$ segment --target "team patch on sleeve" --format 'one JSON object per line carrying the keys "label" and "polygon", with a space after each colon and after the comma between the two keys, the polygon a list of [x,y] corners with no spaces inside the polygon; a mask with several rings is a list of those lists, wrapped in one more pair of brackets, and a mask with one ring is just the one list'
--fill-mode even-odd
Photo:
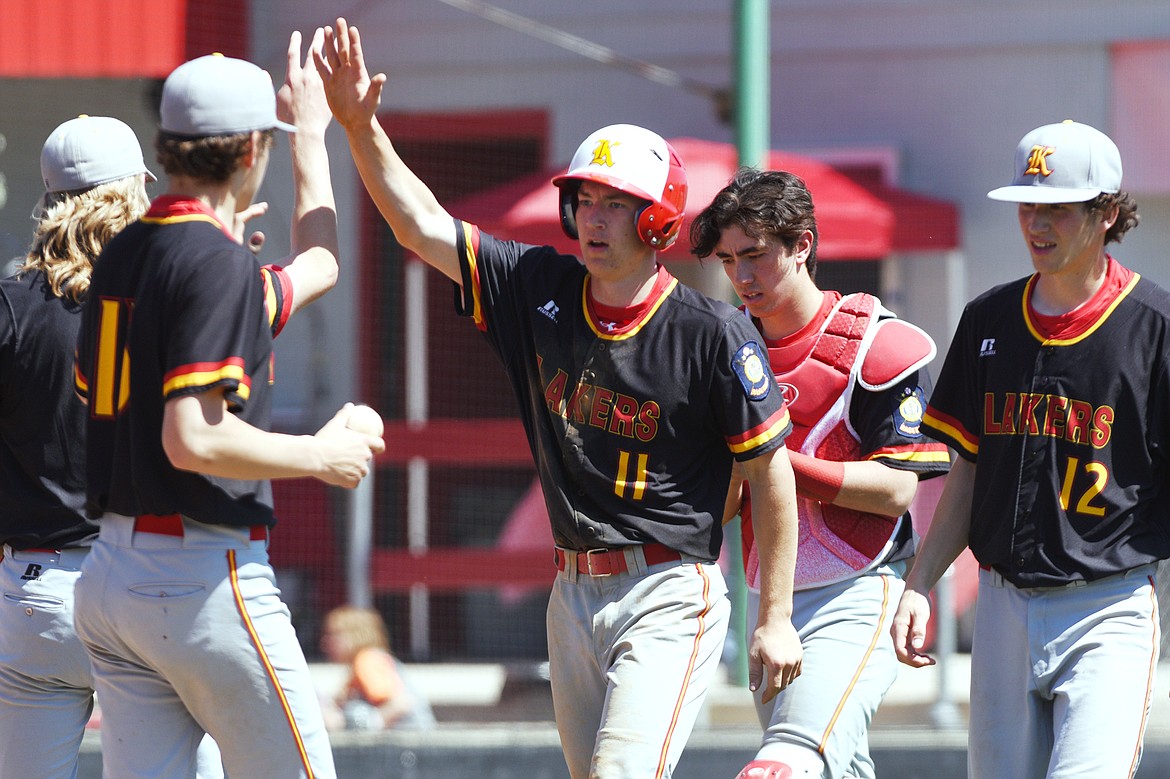
{"label": "team patch on sleeve", "polygon": [[893,423],[898,433],[909,438],[916,438],[922,436],[921,425],[925,409],[924,391],[918,386],[904,390],[893,415]]}
{"label": "team patch on sleeve", "polygon": [[755,341],[749,341],[741,346],[736,352],[732,359],[732,367],[744,388],[746,396],[751,400],[761,400],[767,397],[774,382],[773,374],[766,367],[767,363],[763,357],[764,351]]}

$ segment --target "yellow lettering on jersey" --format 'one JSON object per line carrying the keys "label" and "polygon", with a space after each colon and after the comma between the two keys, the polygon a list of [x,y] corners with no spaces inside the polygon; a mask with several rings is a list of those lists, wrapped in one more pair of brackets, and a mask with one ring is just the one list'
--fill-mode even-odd
{"label": "yellow lettering on jersey", "polygon": [[[100,303],[98,330],[98,342],[89,401],[94,415],[98,417],[112,417],[126,405],[129,395],[129,350],[120,341],[122,301],[104,298]],[[122,362],[119,368],[119,356]]]}
{"label": "yellow lettering on jersey", "polygon": [[598,387],[595,392],[591,406],[589,422],[591,426],[605,429],[608,417],[611,411],[614,395],[613,391],[603,387]]}
{"label": "yellow lettering on jersey", "polygon": [[1112,426],[1114,419],[1114,410],[1107,406],[1100,406],[1094,413],[1089,439],[1092,446],[1096,448],[1103,448],[1108,444],[1111,438]]}
{"label": "yellow lettering on jersey", "polygon": [[614,396],[612,405],[610,423],[608,428],[609,432],[629,438],[633,436],[633,428],[635,416],[638,410],[638,403],[634,398],[619,393]]}
{"label": "yellow lettering on jersey", "polygon": [[629,453],[625,451],[620,451],[616,477],[614,485],[614,493],[619,497],[623,497],[627,483],[629,462]]}
{"label": "yellow lettering on jersey", "polygon": [[1078,444],[1089,442],[1090,434],[1090,424],[1093,414],[1093,407],[1084,401],[1070,400],[1066,423],[1065,435],[1070,442]]}
{"label": "yellow lettering on jersey", "polygon": [[558,370],[545,389],[544,396],[545,402],[549,410],[554,413],[561,416],[565,415],[565,406],[564,393],[568,378],[564,371]]}
{"label": "yellow lettering on jersey", "polygon": [[630,467],[631,453],[624,451],[619,451],[619,458],[616,477],[614,484],[614,493],[619,497],[624,497],[627,489],[632,486],[630,500],[642,500],[644,496],[648,478],[648,454],[640,453],[636,455],[636,468],[634,473],[630,474]]}
{"label": "yellow lettering on jersey", "polygon": [[1062,482],[1060,493],[1060,505],[1063,510],[1067,511],[1069,504],[1073,485],[1073,481],[1079,462],[1078,458],[1070,457],[1067,462],[1064,476]]}
{"label": "yellow lettering on jersey", "polygon": [[640,453],[638,457],[637,478],[634,484],[633,500],[642,500],[647,484],[648,453]]}
{"label": "yellow lettering on jersey", "polygon": [[1079,457],[1070,457],[1067,461],[1059,495],[1060,505],[1063,510],[1068,511],[1072,501],[1074,482],[1079,470],[1083,471],[1092,481],[1084,490],[1076,504],[1075,513],[1095,517],[1103,517],[1106,513],[1106,506],[1094,504],[1094,500],[1104,492],[1109,482],[1109,470],[1103,463],[1088,461],[1081,470]]}
{"label": "yellow lettering on jersey", "polygon": [[1092,505],[1091,501],[1103,492],[1108,482],[1108,470],[1104,464],[1096,462],[1090,462],[1085,465],[1085,470],[1094,480],[1093,484],[1086,490],[1077,506],[1077,512],[1084,514],[1100,517],[1105,515],[1106,509],[1102,506]]}
{"label": "yellow lettering on jersey", "polygon": [[1020,428],[1026,430],[1027,434],[1034,435],[1038,435],[1040,428],[1036,416],[1036,412],[1040,404],[1047,396],[1037,393],[1022,393],[1020,397],[1021,402],[1020,417]]}
{"label": "yellow lettering on jersey", "polygon": [[558,370],[545,386],[543,395],[546,406],[550,412],[576,425],[588,425],[622,437],[648,442],[656,438],[661,411],[658,402],[648,400],[641,403],[635,398],[604,387],[585,383],[578,383],[566,397],[568,377],[564,371]]}
{"label": "yellow lettering on jersey", "polygon": [[614,163],[612,155],[612,147],[620,144],[620,142],[611,142],[610,140],[602,139],[598,142],[593,152],[593,156],[590,165],[600,165],[608,167],[612,167]]}
{"label": "yellow lettering on jersey", "polygon": [[988,435],[1038,435],[1091,446],[1097,449],[1107,446],[1111,439],[1114,410],[1108,406],[1094,407],[1088,402],[1057,395],[1032,393],[1009,393],[997,396],[993,393],[985,393],[983,408],[983,434]]}
{"label": "yellow lettering on jersey", "polygon": [[1040,175],[1046,177],[1051,175],[1052,171],[1047,164],[1047,158],[1054,152],[1054,148],[1049,146],[1035,145],[1031,150],[1026,165],[1025,175]]}
{"label": "yellow lettering on jersey", "polygon": [[1059,438],[1064,436],[1069,402],[1068,398],[1057,396],[1049,396],[1044,421],[1043,435]]}

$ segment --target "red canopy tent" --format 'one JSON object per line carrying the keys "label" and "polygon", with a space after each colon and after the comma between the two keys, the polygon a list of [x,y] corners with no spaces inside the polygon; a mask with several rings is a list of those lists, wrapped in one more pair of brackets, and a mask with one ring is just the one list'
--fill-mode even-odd
{"label": "red canopy tent", "polygon": [[[844,169],[809,157],[773,150],[767,154],[766,168],[787,170],[803,178],[813,196],[819,228],[818,258],[826,261],[880,259],[894,252],[951,250],[959,245],[957,209],[951,204],[885,185],[875,169]],[[497,237],[554,246],[567,253],[576,253],[577,243],[563,235],[558,218],[558,191],[549,181],[562,169],[532,174],[449,205],[448,210],[456,217],[475,224]],[[689,187],[687,214],[697,214],[731,178],[737,166],[737,151],[731,144],[688,138],[670,139],[686,165]],[[663,255],[665,259],[681,260],[688,257],[689,217],[678,242]]]}

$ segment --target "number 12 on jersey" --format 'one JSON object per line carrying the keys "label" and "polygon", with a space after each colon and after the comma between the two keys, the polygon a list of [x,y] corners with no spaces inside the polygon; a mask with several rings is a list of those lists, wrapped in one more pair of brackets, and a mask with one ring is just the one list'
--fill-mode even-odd
{"label": "number 12 on jersey", "polygon": [[[1105,490],[1109,476],[1107,467],[1100,462],[1091,461],[1084,464],[1083,471],[1092,481],[1081,495],[1076,505],[1076,512],[1082,514],[1098,517],[1103,517],[1106,511],[1105,507],[1093,504],[1092,501]],[[1060,499],[1061,508],[1067,511],[1072,500],[1074,485],[1080,466],[1079,458],[1069,456],[1061,486]]]}

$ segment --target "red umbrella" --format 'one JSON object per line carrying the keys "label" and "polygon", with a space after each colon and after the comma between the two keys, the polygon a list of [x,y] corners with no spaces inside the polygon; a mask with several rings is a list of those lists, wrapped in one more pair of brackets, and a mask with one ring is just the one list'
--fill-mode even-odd
{"label": "red umbrella", "polygon": [[[816,159],[780,151],[770,151],[766,161],[767,168],[787,170],[803,178],[813,196],[819,228],[818,258],[826,261],[880,259],[896,251],[940,251],[958,247],[958,214],[952,204],[883,185],[878,176],[860,171],[848,172]],[[480,226],[484,231],[501,238],[554,246],[567,253],[576,253],[579,245],[561,231],[558,214],[559,193],[549,180],[563,170],[531,174],[450,205],[448,210],[456,217]],[[699,212],[732,177],[737,167],[737,151],[731,144],[688,138],[669,140],[686,164],[689,188],[687,212],[690,217]],[[681,260],[689,256],[688,232],[691,219],[686,218],[678,241],[665,254],[665,259]]]}

